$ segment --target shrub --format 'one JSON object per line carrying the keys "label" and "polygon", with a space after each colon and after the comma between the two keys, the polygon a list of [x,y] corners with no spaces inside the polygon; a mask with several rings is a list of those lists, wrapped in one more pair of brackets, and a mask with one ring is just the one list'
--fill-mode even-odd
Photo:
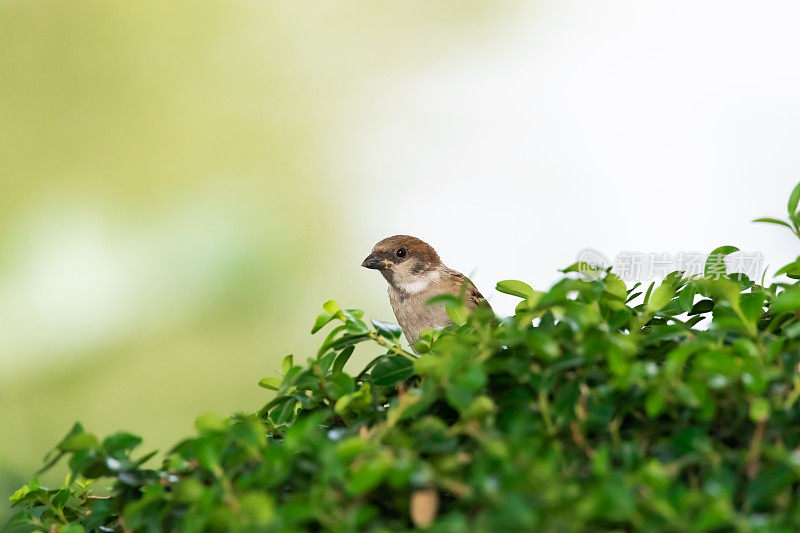
{"label": "shrub", "polygon": [[[283,360],[282,378],[264,378],[260,385],[277,393],[260,411],[223,418],[207,414],[196,419],[197,434],[178,443],[156,470],[142,466],[150,456],[133,454],[142,440],[124,431],[100,440],[77,424],[46,459],[46,468],[66,456],[71,473],[60,488],[46,489],[34,478],[11,497],[19,511],[8,529],[135,531],[265,530],[270,531],[393,531],[419,528],[440,531],[731,530],[796,531],[800,524],[800,285],[793,283],[758,284],[743,275],[726,273],[722,257],[736,249],[724,246],[709,257],[708,276],[688,278],[677,271],[644,291],[628,287],[613,272],[572,265],[563,279],[542,293],[519,281],[500,281],[498,290],[522,298],[513,316],[499,320],[484,309],[467,316],[456,297],[440,297],[460,324],[424,334],[416,345],[419,358],[400,348],[398,326],[363,319],[363,312],[327,302],[312,331],[332,326],[316,355],[300,365],[290,355]],[[354,376],[342,369],[360,343],[376,343],[387,351]],[[800,184],[791,195],[788,220],[758,219],[790,228],[798,236]],[[778,272],[800,279],[800,258]]]}

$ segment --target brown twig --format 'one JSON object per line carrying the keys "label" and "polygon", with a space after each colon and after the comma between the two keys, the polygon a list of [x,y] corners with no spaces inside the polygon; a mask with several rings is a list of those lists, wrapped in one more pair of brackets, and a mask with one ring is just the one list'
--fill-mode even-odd
{"label": "brown twig", "polygon": [[746,471],[748,478],[752,479],[758,473],[760,466],[759,460],[761,451],[761,447],[766,425],[766,420],[762,420],[757,422],[747,455],[747,466]]}

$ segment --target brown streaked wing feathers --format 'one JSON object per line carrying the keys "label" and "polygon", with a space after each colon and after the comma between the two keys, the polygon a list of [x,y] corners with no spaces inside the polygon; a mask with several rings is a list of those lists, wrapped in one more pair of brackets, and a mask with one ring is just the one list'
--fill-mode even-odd
{"label": "brown streaked wing feathers", "polygon": [[444,271],[454,279],[452,280],[460,285],[466,284],[465,304],[469,309],[473,309],[483,302],[488,307],[491,309],[491,307],[473,283],[465,276],[459,272],[446,267]]}

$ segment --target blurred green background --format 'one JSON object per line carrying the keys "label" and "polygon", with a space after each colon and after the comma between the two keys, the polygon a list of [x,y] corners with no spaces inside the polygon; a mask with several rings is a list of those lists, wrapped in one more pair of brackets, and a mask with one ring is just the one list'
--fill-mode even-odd
{"label": "blurred green background", "polygon": [[[0,523],[7,512],[7,495],[40,465],[43,454],[78,420],[99,436],[122,428],[144,436],[146,449],[164,449],[191,431],[195,415],[208,411],[223,413],[257,409],[269,396],[256,382],[274,373],[283,355],[310,356],[319,340],[307,334],[321,303],[330,298],[375,311],[380,318],[392,318],[383,291],[358,291],[359,261],[372,244],[350,190],[367,185],[352,182],[337,163],[335,143],[346,129],[355,86],[410,66],[443,40],[459,42],[502,8],[462,2],[384,4],[323,2],[312,7],[297,2],[21,1],[0,0],[0,493]],[[52,481],[63,475],[63,470],[46,477]]]}

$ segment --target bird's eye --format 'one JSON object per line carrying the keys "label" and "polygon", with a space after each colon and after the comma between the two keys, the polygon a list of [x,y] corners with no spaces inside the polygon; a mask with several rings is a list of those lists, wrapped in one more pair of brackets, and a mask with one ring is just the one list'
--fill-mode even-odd
{"label": "bird's eye", "polygon": [[401,258],[406,256],[406,249],[404,248],[399,248],[396,252],[396,256]]}

